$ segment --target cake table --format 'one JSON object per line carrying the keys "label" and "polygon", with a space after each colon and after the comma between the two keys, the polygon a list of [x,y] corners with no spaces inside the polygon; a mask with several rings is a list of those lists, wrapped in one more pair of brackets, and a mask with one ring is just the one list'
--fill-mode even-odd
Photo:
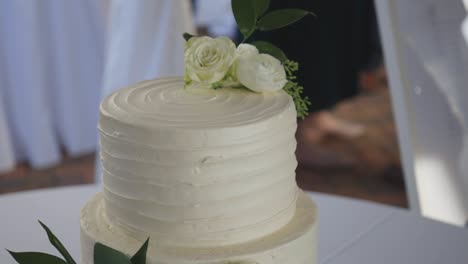
{"label": "cake table", "polygon": [[[411,213],[406,210],[353,199],[315,193],[309,193],[320,208],[319,229],[318,264],[355,264],[377,263],[381,264],[408,263],[444,263],[448,264],[468,263],[468,229],[456,227],[425,219]],[[100,190],[99,185],[81,186],[23,192],[14,194],[0,195],[0,248],[6,248],[16,251],[42,251],[56,254],[55,250],[48,242],[45,234],[35,219],[40,219],[50,227],[71,252],[75,259],[79,259],[80,246],[79,239],[79,216],[81,207],[92,195]],[[3,249],[0,253],[0,264],[16,263]]]}

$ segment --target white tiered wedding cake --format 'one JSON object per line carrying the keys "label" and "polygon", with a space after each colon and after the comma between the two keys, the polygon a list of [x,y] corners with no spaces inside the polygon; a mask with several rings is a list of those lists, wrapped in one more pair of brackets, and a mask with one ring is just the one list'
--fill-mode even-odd
{"label": "white tiered wedding cake", "polygon": [[242,89],[225,88],[216,90],[184,88],[183,78],[165,78],[145,82],[120,90],[105,99],[101,104],[99,128],[101,143],[101,158],[103,170],[103,192],[98,194],[82,208],[81,223],[82,264],[93,264],[93,246],[98,242],[129,254],[134,253],[149,236],[147,263],[184,264],[200,263],[316,264],[317,210],[311,199],[297,187],[295,179],[296,160],[295,155],[296,112],[293,100],[283,91],[272,93],[255,93]]}

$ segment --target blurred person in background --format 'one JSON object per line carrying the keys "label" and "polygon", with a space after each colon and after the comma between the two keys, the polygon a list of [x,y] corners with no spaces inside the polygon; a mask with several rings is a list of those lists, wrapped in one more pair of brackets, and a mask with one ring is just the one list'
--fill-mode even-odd
{"label": "blurred person in background", "polygon": [[290,58],[299,62],[299,82],[305,87],[304,92],[311,100],[310,116],[299,122],[297,135],[298,143],[297,156],[301,166],[323,170],[344,168],[359,175],[380,175],[401,182],[401,175],[399,151],[384,63],[382,57],[374,4],[372,0],[339,2],[320,0],[315,1],[299,0],[287,1],[271,0],[272,9],[297,7],[312,11],[316,14],[317,18],[310,17],[284,30],[263,33],[261,37],[268,39],[282,48]]}
{"label": "blurred person in background", "polygon": [[372,58],[369,64],[359,72],[359,94],[339,102],[331,108],[313,113],[300,123],[297,135],[299,141],[297,155],[300,162],[307,166],[325,169],[336,168],[350,169],[361,175],[382,175],[390,180],[396,180],[401,182],[400,159],[398,143],[387,79],[384,65],[380,54]]}

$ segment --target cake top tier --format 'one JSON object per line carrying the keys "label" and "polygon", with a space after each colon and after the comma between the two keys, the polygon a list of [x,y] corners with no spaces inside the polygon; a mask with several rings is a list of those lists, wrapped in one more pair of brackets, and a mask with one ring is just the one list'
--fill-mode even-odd
{"label": "cake top tier", "polygon": [[[189,143],[196,143],[189,139],[195,136],[200,144],[217,145],[231,144],[228,133],[238,140],[240,136],[254,139],[262,133],[269,133],[265,130],[271,127],[273,122],[276,128],[279,122],[284,122],[284,127],[296,122],[296,115],[293,101],[289,95],[282,91],[271,93],[257,93],[243,89],[225,88],[217,90],[209,89],[185,89],[183,79],[177,76],[176,78],[166,78],[147,81],[120,90],[112,94],[102,102],[99,129],[104,133],[111,136],[122,138],[126,138],[130,141],[143,137],[153,137],[166,138],[166,143],[158,140],[158,144],[175,143],[171,138],[176,139],[182,144]],[[209,138],[209,142],[201,142],[199,136]],[[184,142],[184,133],[190,138],[185,138],[191,142]]]}
{"label": "cake top tier", "polygon": [[101,113],[109,118],[115,119],[120,121],[145,127],[169,127],[189,129],[213,129],[248,125],[272,118],[285,111],[292,103],[290,97],[283,91],[272,93],[257,93],[243,89],[224,88],[219,90],[200,88],[184,89],[183,78],[165,78],[147,81],[117,91],[104,100],[101,106]]}

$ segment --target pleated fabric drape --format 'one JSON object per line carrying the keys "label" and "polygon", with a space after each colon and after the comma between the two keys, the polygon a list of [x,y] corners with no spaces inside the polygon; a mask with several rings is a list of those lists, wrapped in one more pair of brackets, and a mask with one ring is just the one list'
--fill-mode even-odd
{"label": "pleated fabric drape", "polygon": [[104,7],[104,1],[96,0],[66,1],[58,0],[30,1],[5,0],[0,2],[0,171],[6,171],[13,168],[17,160],[26,160],[34,169],[49,166],[61,161],[62,150],[72,156],[94,151],[96,144],[96,135],[97,112],[100,95],[103,65],[105,26],[106,22]]}

